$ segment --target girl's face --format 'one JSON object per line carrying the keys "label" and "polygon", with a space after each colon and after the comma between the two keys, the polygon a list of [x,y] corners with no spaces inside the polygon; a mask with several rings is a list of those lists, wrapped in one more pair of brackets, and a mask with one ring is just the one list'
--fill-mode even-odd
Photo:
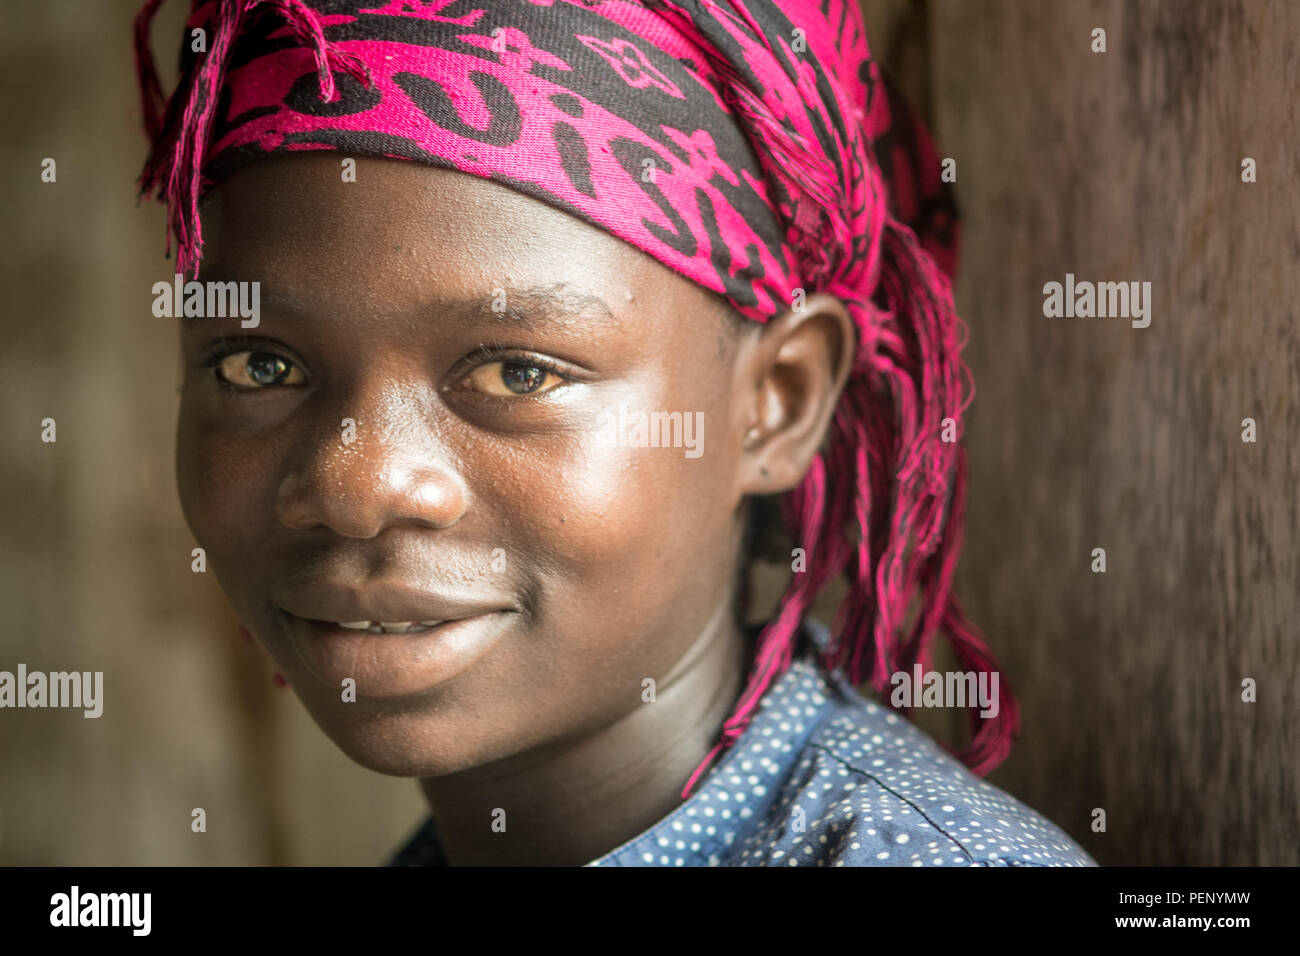
{"label": "girl's face", "polygon": [[[591,733],[643,706],[646,677],[661,683],[701,634],[732,627],[730,608],[744,497],[759,481],[744,449],[753,414],[754,342],[712,295],[626,243],[568,214],[494,182],[409,161],[358,159],[355,182],[342,182],[340,157],[332,151],[255,162],[222,183],[205,204],[201,281],[259,281],[260,325],[243,330],[238,317],[182,319],[183,380],[176,472],[184,515],[234,608],[327,734],[355,761],[380,772],[434,777]],[[647,447],[632,425],[666,412],[691,426],[676,447]],[[337,626],[363,620],[448,622],[422,634],[372,633]]]}

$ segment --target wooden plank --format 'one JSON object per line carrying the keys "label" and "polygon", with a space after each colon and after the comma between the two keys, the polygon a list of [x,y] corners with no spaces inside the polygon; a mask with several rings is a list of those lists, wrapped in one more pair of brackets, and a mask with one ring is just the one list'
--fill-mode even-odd
{"label": "wooden plank", "polygon": [[[972,616],[986,631],[1024,704],[1026,732],[1011,761],[991,777],[1063,825],[1104,864],[1296,864],[1300,734],[1296,721],[1297,506],[1300,352],[1293,304],[1300,293],[1300,217],[1296,216],[1298,7],[1264,0],[1056,3],[935,1],[930,13],[940,152],[958,159],[958,193],[967,224],[957,302],[973,333],[967,354],[978,388],[968,427],[972,480],[967,544],[957,583]],[[1154,306],[1148,328],[1134,328],[1123,318],[1045,318],[1043,285],[1071,273],[1080,279],[1150,281]],[[1258,161],[1258,183],[1242,183],[1242,157]],[[1107,573],[1092,574],[1090,551],[1106,548]],[[1107,30],[1107,53],[1090,52],[1091,30]],[[1241,681],[1258,681],[1258,703],[1241,702]],[[1089,832],[1094,807],[1107,811],[1106,833]],[[1258,422],[1258,443],[1242,443],[1242,421]]]}

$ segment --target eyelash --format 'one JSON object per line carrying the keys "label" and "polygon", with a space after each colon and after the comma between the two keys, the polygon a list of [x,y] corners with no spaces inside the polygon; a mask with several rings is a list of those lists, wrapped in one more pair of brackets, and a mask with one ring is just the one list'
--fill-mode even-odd
{"label": "eyelash", "polygon": [[[555,361],[530,354],[510,353],[508,347],[492,344],[482,345],[471,354],[471,358],[483,358],[482,362],[471,367],[457,381],[457,385],[480,367],[498,362],[505,364],[536,368],[552,373],[562,380],[561,384],[538,395],[520,394],[511,399],[500,396],[481,396],[486,400],[509,401],[527,400],[540,401],[558,389],[575,381],[574,375],[568,373]],[[471,388],[463,390],[476,395]]]}
{"label": "eyelash", "polygon": [[[574,377],[566,371],[555,361],[531,354],[511,353],[510,347],[494,342],[482,343],[469,357],[484,360],[468,369],[457,381],[462,381],[482,365],[498,362],[536,368],[550,372],[563,380],[561,387],[575,381]],[[238,338],[221,340],[200,361],[200,367],[213,369],[213,376],[222,391],[241,394],[274,390],[276,386],[254,389],[238,386],[221,377],[215,370],[225,358],[241,352],[264,353],[278,356],[300,368],[300,364],[269,347],[259,349],[257,340]],[[556,389],[552,388],[532,399],[538,400]],[[518,395],[517,399],[528,399],[529,395]]]}
{"label": "eyelash", "polygon": [[260,353],[275,355],[291,363],[297,367],[301,367],[298,362],[269,347],[259,347],[259,341],[242,337],[220,339],[199,362],[199,366],[213,370],[212,376],[221,390],[230,393],[243,395],[255,392],[270,391],[275,387],[253,389],[236,385],[223,378],[216,370],[218,365],[228,357],[241,352]]}
{"label": "eyelash", "polygon": [[[561,387],[575,381],[575,377],[553,360],[529,353],[521,353],[500,342],[492,341],[481,343],[468,357],[472,359],[482,359],[482,361],[466,370],[465,374],[458,378],[457,384],[481,366],[498,362],[542,369],[551,373],[563,380]],[[538,400],[556,389],[553,388],[539,396],[519,395],[519,399],[531,398]]]}

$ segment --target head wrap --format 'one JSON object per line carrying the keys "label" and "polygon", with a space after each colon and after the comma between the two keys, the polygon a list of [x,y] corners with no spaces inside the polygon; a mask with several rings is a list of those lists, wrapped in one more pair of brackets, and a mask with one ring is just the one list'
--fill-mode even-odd
{"label": "head wrap", "polygon": [[[974,394],[963,395],[965,326],[954,310],[950,282],[956,260],[956,214],[927,132],[892,90],[869,51],[858,0],[314,0],[191,0],[178,89],[165,105],[149,51],[148,26],[161,0],[148,0],[135,21],[135,41],[145,125],[153,146],[140,180],[141,191],[168,202],[181,272],[198,274],[200,199],[224,175],[251,161],[294,151],[328,149],[416,161],[481,176],[541,199],[628,241],[687,278],[722,295],[742,316],[763,323],[820,291],[841,298],[859,331],[855,363],[834,415],[828,445],[782,503],[784,522],[807,557],[760,636],[749,681],[717,744],[685,785],[685,798],[715,757],[740,737],[770,683],[790,665],[800,622],[822,588],[842,572],[850,588],[836,615],[824,664],[888,697],[891,674],[925,664],[934,634],[945,633],[963,669],[994,672],[999,667],[950,590],[960,544],[966,475],[961,419]],[[999,714],[986,720],[968,708],[972,740],[957,756],[979,775],[1003,761],[1019,728],[1018,706],[1003,680]],[[194,52],[195,29],[205,30],[206,52]]]}

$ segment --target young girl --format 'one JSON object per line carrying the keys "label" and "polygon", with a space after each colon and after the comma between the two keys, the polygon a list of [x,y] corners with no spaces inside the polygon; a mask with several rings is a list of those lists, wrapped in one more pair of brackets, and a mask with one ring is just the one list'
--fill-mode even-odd
{"label": "young girl", "polygon": [[[239,616],[324,731],[356,762],[382,773],[419,778],[433,815],[391,861],[398,864],[701,865],[1091,865],[1094,861],[1057,827],[979,777],[1005,759],[1017,727],[1016,703],[950,591],[964,499],[962,332],[948,284],[955,261],[955,223],[926,134],[884,86],[852,0],[195,0],[182,47],[182,83],[165,106],[149,53],[148,26],[160,0],[149,0],[136,22],[136,48],[151,150],[140,187],[168,202],[180,273],[196,282],[248,283],[257,293],[254,319],[204,314],[201,294],[180,323],[186,369],[178,430],[178,486],[187,521]],[[931,637],[942,631],[966,670],[941,686],[967,689],[973,740],[957,759],[894,712],[857,694],[863,683],[891,699],[924,671]],[[784,530],[792,576],[774,619],[745,627],[750,559]],[[830,631],[806,615],[819,591],[842,574],[849,590]],[[764,519],[778,494],[784,520]]]}

